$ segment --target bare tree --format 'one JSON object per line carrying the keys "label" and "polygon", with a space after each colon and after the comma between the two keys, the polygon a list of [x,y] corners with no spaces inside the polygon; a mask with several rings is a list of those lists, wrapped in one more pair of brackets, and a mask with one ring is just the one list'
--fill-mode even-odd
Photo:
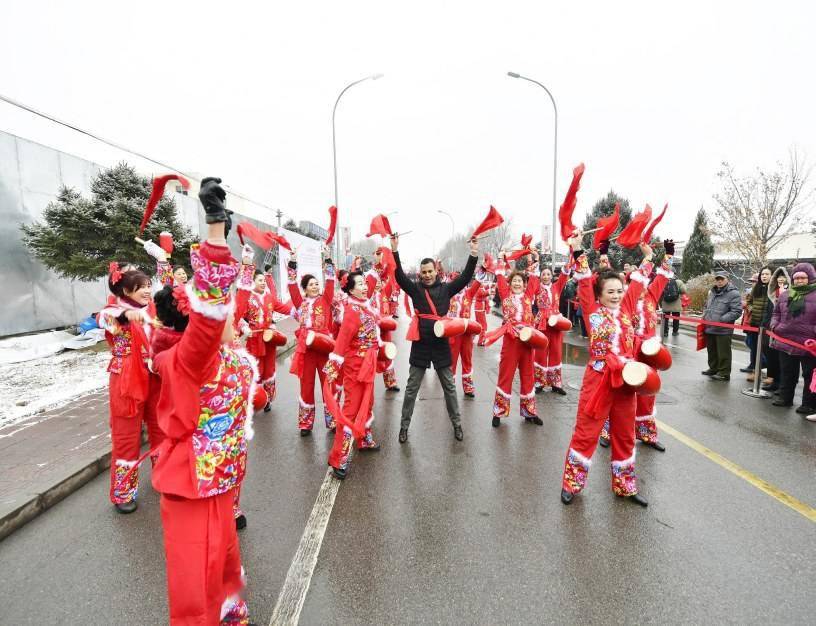
{"label": "bare tree", "polygon": [[480,247],[481,250],[490,254],[497,258],[500,251],[510,245],[512,234],[512,226],[513,222],[512,218],[508,218],[499,226],[489,231],[483,236]]}
{"label": "bare tree", "polygon": [[770,253],[798,223],[813,195],[813,189],[808,186],[811,170],[796,149],[791,149],[787,165],[778,162],[775,170],[767,171],[757,168],[756,175],[741,177],[735,175],[733,168],[728,162],[724,162],[718,174],[723,188],[714,198],[720,207],[715,211],[713,223],[714,230],[724,241],[727,248],[743,257],[754,267],[759,267],[765,263]]}
{"label": "bare tree", "polygon": [[466,234],[455,234],[453,237],[447,240],[439,252],[437,256],[442,263],[445,271],[460,271],[465,264],[470,253]]}

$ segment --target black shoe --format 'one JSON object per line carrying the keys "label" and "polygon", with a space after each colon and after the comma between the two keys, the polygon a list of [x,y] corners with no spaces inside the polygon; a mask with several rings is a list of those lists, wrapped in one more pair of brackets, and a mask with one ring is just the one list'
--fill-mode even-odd
{"label": "black shoe", "polygon": [[602,447],[607,448],[610,446],[610,440],[606,438],[600,437],[599,439],[599,443]]}
{"label": "black shoe", "polygon": [[271,402],[267,402],[263,410],[266,414],[267,413],[271,411]]}
{"label": "black shoe", "polygon": [[729,381],[731,377],[727,375],[715,374],[711,376],[712,381],[713,380],[720,381]]}
{"label": "black shoe", "polygon": [[566,392],[563,388],[559,387],[552,387],[551,391],[556,394],[564,396],[567,395]]}
{"label": "black shoe", "polygon": [[672,336],[677,336],[679,335],[679,331],[673,331],[672,334]]}
{"label": "black shoe", "polygon": [[395,387],[388,387],[386,388],[386,392],[399,392],[402,390],[397,386],[393,386]]}
{"label": "black shoe", "polygon": [[740,370],[739,371],[743,373],[753,373],[754,371],[754,367],[743,367],[745,368],[740,368]]}
{"label": "black shoe", "polygon": [[525,421],[536,425],[543,426],[543,422],[540,417],[536,416],[531,416],[533,417],[525,417]]}
{"label": "black shoe", "polygon": [[475,393],[471,392],[465,392],[464,395],[465,397],[470,398],[475,398]]}
{"label": "black shoe", "polygon": [[539,394],[544,392],[544,388],[545,387],[537,386],[535,388],[535,394]]}
{"label": "black shoe", "polygon": [[358,451],[363,452],[369,451],[374,452],[379,451],[381,447],[379,443],[375,443],[375,444],[371,446],[367,446],[358,448]]}
{"label": "black shoe", "polygon": [[500,418],[494,416],[492,419],[492,426],[495,428],[499,427],[499,426],[501,422]]}
{"label": "black shoe", "polygon": [[707,370],[702,371],[701,374],[707,376],[711,376],[715,374],[716,374],[716,370],[707,369]]}
{"label": "black shoe", "polygon": [[457,441],[462,441],[463,439],[463,431],[461,425],[458,425],[454,426],[454,436]]}
{"label": "black shoe", "polygon": [[561,494],[561,500],[563,504],[568,505],[573,501],[575,494],[566,490],[562,489]]}
{"label": "black shoe", "polygon": [[773,392],[778,391],[779,387],[775,384],[767,384],[769,385],[764,385],[760,388],[764,391]]}
{"label": "black shoe", "polygon": [[776,398],[771,404],[774,406],[783,407],[789,407],[793,406],[793,405],[792,401],[786,401],[780,398]]}
{"label": "black shoe", "polygon": [[653,442],[642,442],[646,445],[660,452],[665,452],[666,448],[665,447],[661,442],[657,441]]}
{"label": "black shoe", "polygon": [[617,496],[625,499],[639,505],[643,507],[648,507],[648,503],[646,499],[639,494],[637,493],[632,495],[626,496]]}
{"label": "black shoe", "polygon": [[344,480],[347,474],[347,470],[343,469],[340,469],[332,467],[332,472],[334,477],[340,480]]}
{"label": "black shoe", "polygon": [[816,409],[813,408],[805,405],[800,405],[795,411],[796,413],[805,415],[809,415],[815,413],[816,413]]}
{"label": "black shoe", "polygon": [[136,500],[132,500],[125,503],[115,504],[115,507],[118,512],[122,514],[129,514],[137,510],[137,504]]}
{"label": "black shoe", "polygon": [[400,444],[402,444],[406,442],[408,438],[408,430],[404,428],[402,428],[401,430],[400,428],[398,439]]}
{"label": "black shoe", "polygon": [[300,436],[302,437],[306,437],[311,435],[311,430],[309,429],[301,429],[300,432]]}
{"label": "black shoe", "polygon": [[235,519],[236,530],[243,530],[247,525],[247,521],[246,516],[242,514],[236,518]]}

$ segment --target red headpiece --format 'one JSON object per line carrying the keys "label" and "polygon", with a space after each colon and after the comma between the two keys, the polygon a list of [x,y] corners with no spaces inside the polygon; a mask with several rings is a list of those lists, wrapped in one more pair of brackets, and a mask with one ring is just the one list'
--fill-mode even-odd
{"label": "red headpiece", "polygon": [[110,281],[112,285],[116,285],[122,277],[122,273],[119,266],[117,262],[114,261],[109,264],[109,268],[108,272],[110,277]]}
{"label": "red headpiece", "polygon": [[189,299],[185,287],[182,285],[177,285],[172,292],[173,297],[176,302],[176,307],[179,312],[185,316],[189,316],[191,308]]}

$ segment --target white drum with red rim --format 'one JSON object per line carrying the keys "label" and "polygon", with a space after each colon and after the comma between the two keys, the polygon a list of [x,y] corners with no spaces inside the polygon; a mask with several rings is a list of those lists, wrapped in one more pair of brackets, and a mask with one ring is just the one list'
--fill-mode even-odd
{"label": "white drum with red rim", "polygon": [[666,346],[660,341],[659,337],[652,337],[645,340],[641,343],[638,359],[657,370],[662,371],[668,370],[672,364],[672,355]]}
{"label": "white drum with red rim", "polygon": [[530,326],[524,326],[519,332],[519,339],[531,348],[544,350],[548,348],[549,341],[544,333]]}
{"label": "white drum with red rim", "polygon": [[548,319],[548,325],[551,329],[559,331],[564,332],[571,330],[572,324],[569,319],[559,314],[554,315],[550,315]]}
{"label": "white drum with red rim", "polygon": [[330,354],[334,348],[334,341],[330,336],[311,330],[307,333],[305,342],[308,347],[313,350],[322,354]]}
{"label": "white drum with red rim", "polygon": [[655,395],[659,392],[661,384],[659,375],[655,369],[644,363],[637,361],[630,361],[625,364],[622,371],[622,377],[625,383],[636,391],[638,395],[647,396],[651,396]]}
{"label": "white drum with red rim", "polygon": [[446,338],[455,337],[464,334],[467,329],[467,320],[463,318],[445,318],[435,322],[434,327],[434,334],[440,338],[444,337]]}

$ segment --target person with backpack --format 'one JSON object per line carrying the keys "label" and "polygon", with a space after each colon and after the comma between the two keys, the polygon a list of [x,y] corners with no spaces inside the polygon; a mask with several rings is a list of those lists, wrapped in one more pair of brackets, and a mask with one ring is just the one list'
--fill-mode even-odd
{"label": "person with backpack", "polygon": [[660,302],[660,307],[664,314],[663,321],[663,337],[668,336],[669,322],[669,317],[673,317],[672,324],[672,335],[676,337],[679,333],[679,327],[680,323],[679,318],[682,308],[681,296],[687,292],[685,284],[678,278],[672,278],[668,282],[663,291]]}

